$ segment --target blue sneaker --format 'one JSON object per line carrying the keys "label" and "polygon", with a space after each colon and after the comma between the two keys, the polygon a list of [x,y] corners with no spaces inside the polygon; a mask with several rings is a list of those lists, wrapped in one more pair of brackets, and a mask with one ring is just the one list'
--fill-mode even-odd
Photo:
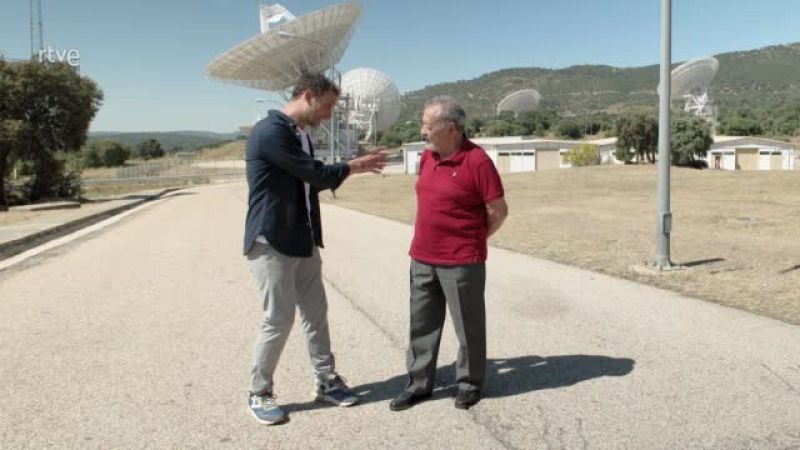
{"label": "blue sneaker", "polygon": [[347,385],[344,379],[335,372],[323,377],[326,381],[317,381],[316,393],[316,400],[327,402],[337,406],[347,407],[358,403],[359,398]]}
{"label": "blue sneaker", "polygon": [[248,402],[249,409],[257,421],[263,424],[271,425],[280,423],[286,420],[286,413],[277,405],[274,394],[266,393],[263,395],[249,395]]}

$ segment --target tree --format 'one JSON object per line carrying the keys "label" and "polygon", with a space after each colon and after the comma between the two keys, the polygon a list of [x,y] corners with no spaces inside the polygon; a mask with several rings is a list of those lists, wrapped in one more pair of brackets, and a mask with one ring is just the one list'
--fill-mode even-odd
{"label": "tree", "polygon": [[507,121],[510,122],[514,122],[516,118],[516,115],[514,111],[506,110],[502,111],[500,111],[496,116],[495,118],[501,120]]}
{"label": "tree", "polygon": [[704,121],[696,117],[682,115],[673,118],[671,122],[671,138],[670,142],[671,158],[672,164],[678,166],[697,166],[698,162],[698,157],[704,159],[713,142],[709,125]]}
{"label": "tree", "polygon": [[136,151],[137,156],[142,159],[147,160],[151,159],[160,158],[164,156],[164,151],[159,141],[152,139],[148,139],[138,144]]}
{"label": "tree", "polygon": [[529,111],[521,113],[517,117],[517,121],[528,130],[527,134],[543,135],[550,129],[552,125],[558,121],[558,115],[556,111],[552,110],[546,110],[542,111]]}
{"label": "tree", "polygon": [[[102,93],[93,81],[76,73],[72,67],[62,63],[43,63],[27,61],[10,64],[4,62],[0,68],[0,77],[4,99],[0,108],[0,120],[3,124],[4,143],[0,144],[1,169],[8,170],[11,156],[32,161],[34,165],[34,174],[27,186],[29,200],[34,201],[44,197],[58,196],[64,182],[72,182],[73,176],[63,176],[63,163],[55,156],[60,152],[76,151],[84,144],[89,124],[99,108],[102,98]],[[7,205],[6,197],[1,194],[0,207]],[[5,173],[1,170],[0,181],[4,183]]]}
{"label": "tree", "polygon": [[583,143],[573,147],[566,152],[565,159],[574,166],[582,166],[595,165],[600,163],[600,154],[597,146],[587,143]]}
{"label": "tree", "polygon": [[559,124],[557,129],[560,136],[573,139],[579,139],[583,136],[583,132],[579,124],[571,120],[565,120],[560,123]]}
{"label": "tree", "polygon": [[526,129],[515,121],[511,121],[502,119],[496,119],[486,123],[482,128],[482,135],[487,136],[514,136],[526,134]]}
{"label": "tree", "polygon": [[474,117],[467,120],[466,127],[467,135],[471,137],[478,136],[481,132],[485,124],[485,120],[478,117]]}
{"label": "tree", "polygon": [[743,117],[735,117],[729,120],[724,128],[726,134],[741,136],[755,136],[763,134],[763,129],[760,123],[754,119]]}
{"label": "tree", "polygon": [[131,155],[131,151],[125,146],[118,141],[110,140],[91,141],[83,150],[83,163],[85,167],[115,167],[123,165]]}
{"label": "tree", "polygon": [[629,153],[629,149],[635,149],[638,161],[640,163],[646,160],[651,163],[655,163],[655,155],[657,150],[658,140],[658,122],[653,111],[649,109],[637,108],[625,112],[618,119],[616,125],[616,133],[618,137],[617,146],[615,153],[616,158],[626,162],[631,159]]}
{"label": "tree", "polygon": [[12,105],[17,102],[15,96],[19,94],[16,85],[16,75],[5,61],[0,58],[0,211],[7,211],[9,204],[6,194],[7,190],[5,179],[14,163],[12,159],[13,154],[19,150],[23,141],[22,137],[26,132],[23,122],[13,116]]}

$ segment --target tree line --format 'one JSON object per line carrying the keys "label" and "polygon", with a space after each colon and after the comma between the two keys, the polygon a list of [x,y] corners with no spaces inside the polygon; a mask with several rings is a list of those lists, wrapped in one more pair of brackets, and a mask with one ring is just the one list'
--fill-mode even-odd
{"label": "tree line", "polygon": [[[472,118],[467,120],[466,131],[469,137],[522,136],[551,137],[576,140],[589,136],[618,137],[615,158],[624,162],[654,163],[656,158],[658,139],[658,118],[656,109],[647,107],[632,107],[617,115],[599,114],[571,117],[563,117],[553,110],[527,112],[516,115],[511,112],[504,112],[492,118]],[[673,165],[695,167],[703,165],[700,159],[705,157],[714,139],[710,124],[699,118],[675,111],[671,121],[671,151]],[[378,135],[379,144],[391,147],[421,140],[419,121],[401,121]],[[567,157],[576,165],[586,165],[600,162],[596,147],[576,147]],[[729,126],[727,121],[724,126]]]}

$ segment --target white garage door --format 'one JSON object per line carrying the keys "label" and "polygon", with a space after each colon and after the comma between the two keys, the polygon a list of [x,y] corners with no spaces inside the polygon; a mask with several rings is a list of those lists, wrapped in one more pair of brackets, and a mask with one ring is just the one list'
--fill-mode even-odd
{"label": "white garage door", "polygon": [[735,170],[735,155],[732,153],[729,154],[727,153],[723,155],[722,168],[728,170]]}
{"label": "white garage door", "polygon": [[518,172],[533,171],[535,167],[535,162],[533,154],[515,154],[517,153],[511,155],[510,160],[510,173]]}
{"label": "white garage door", "polygon": [[758,170],[770,170],[770,154],[768,153],[760,153],[759,155]]}
{"label": "white garage door", "polygon": [[421,154],[419,151],[407,151],[406,170],[406,174],[414,174],[418,173],[419,163],[420,158]]}

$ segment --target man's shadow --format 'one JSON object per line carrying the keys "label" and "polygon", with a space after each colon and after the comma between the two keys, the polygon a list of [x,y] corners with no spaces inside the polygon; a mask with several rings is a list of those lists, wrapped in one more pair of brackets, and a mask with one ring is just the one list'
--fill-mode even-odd
{"label": "man's shadow", "polygon": [[[497,398],[518,395],[535,391],[570,386],[586,380],[608,376],[624,376],[632,372],[635,361],[628,358],[617,358],[595,355],[565,355],[548,357],[526,356],[503,359],[488,359],[487,364],[487,382],[482,392],[484,398]],[[360,403],[364,404],[389,400],[397,396],[406,385],[408,378],[404,373],[386,380],[352,387],[360,397]],[[454,396],[455,391],[455,369],[452,363],[437,369],[436,383],[433,400]],[[323,403],[313,402],[289,404],[281,407],[289,413],[325,407]]]}

